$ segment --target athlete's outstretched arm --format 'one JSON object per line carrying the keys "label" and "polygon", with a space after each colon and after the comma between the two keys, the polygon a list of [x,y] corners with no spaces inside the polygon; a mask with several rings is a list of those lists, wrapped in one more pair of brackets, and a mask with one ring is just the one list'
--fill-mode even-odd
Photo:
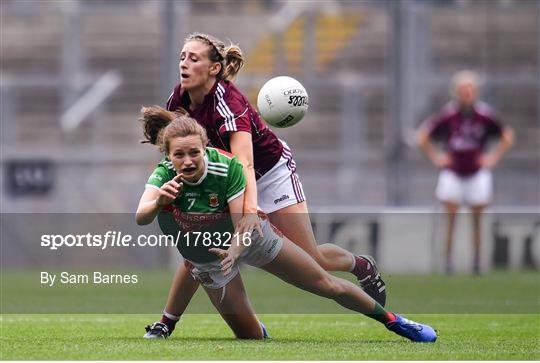
{"label": "athlete's outstretched arm", "polygon": [[257,216],[257,190],[254,166],[253,149],[252,138],[250,133],[242,131],[238,131],[230,133],[230,142],[231,152],[236,156],[243,167],[243,172],[246,179],[246,189],[244,195],[243,212],[244,218],[235,225],[238,233],[251,232],[256,228],[262,236],[262,231]]}

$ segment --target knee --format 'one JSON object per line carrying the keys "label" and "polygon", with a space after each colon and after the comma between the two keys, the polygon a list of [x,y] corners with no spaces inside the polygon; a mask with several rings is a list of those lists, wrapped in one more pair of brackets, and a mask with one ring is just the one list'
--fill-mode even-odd
{"label": "knee", "polygon": [[322,278],[317,281],[317,286],[319,291],[322,296],[329,298],[335,298],[341,296],[345,291],[344,287],[340,280],[329,274]]}
{"label": "knee", "polygon": [[252,332],[243,332],[235,333],[236,337],[239,339],[246,340],[259,340],[264,338],[262,331],[257,331],[259,332],[254,331]]}
{"label": "knee", "polygon": [[236,338],[244,340],[256,340],[263,339],[264,335],[261,327],[259,323],[255,324],[249,323],[247,324],[243,324],[236,326],[231,326],[236,337]]}

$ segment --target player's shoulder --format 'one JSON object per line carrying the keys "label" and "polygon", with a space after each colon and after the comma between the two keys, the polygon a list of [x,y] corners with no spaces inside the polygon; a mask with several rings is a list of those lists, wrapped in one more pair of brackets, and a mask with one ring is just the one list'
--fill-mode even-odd
{"label": "player's shoulder", "polygon": [[495,112],[491,106],[485,102],[481,101],[477,101],[474,106],[475,111],[480,115],[486,118],[490,118],[491,119],[495,118]]}
{"label": "player's shoulder", "polygon": [[166,104],[168,110],[173,111],[180,106],[181,94],[182,90],[181,87],[181,83],[178,83],[173,89],[173,90],[169,96],[167,101]]}
{"label": "player's shoulder", "polygon": [[158,163],[157,167],[160,168],[162,168],[166,170],[174,170],[174,167],[172,163],[167,157],[163,156]]}
{"label": "player's shoulder", "polygon": [[454,101],[449,101],[442,107],[439,113],[439,118],[443,119],[447,119],[452,117],[459,113],[459,105]]}
{"label": "player's shoulder", "polygon": [[221,80],[217,82],[216,91],[216,95],[225,99],[226,100],[231,100],[242,99],[244,96],[240,90],[235,86],[233,82],[226,80]]}
{"label": "player's shoulder", "polygon": [[[228,174],[230,169],[236,167],[240,165],[237,159],[237,157],[230,153],[221,149],[211,147],[207,147],[207,152],[208,168],[209,172],[214,171],[222,174]],[[223,175],[221,176],[227,176]]]}
{"label": "player's shoulder", "polygon": [[176,172],[172,164],[168,159],[164,157],[160,160],[150,176],[147,184],[157,186],[159,186],[173,179],[176,174]]}
{"label": "player's shoulder", "polygon": [[154,173],[158,173],[163,175],[165,177],[172,178],[175,174],[176,176],[176,171],[172,163],[168,158],[164,157],[159,161],[154,171]]}
{"label": "player's shoulder", "polygon": [[211,166],[222,167],[220,168],[228,169],[231,164],[234,157],[233,155],[223,150],[216,148],[211,147],[207,147],[207,155],[208,165]]}

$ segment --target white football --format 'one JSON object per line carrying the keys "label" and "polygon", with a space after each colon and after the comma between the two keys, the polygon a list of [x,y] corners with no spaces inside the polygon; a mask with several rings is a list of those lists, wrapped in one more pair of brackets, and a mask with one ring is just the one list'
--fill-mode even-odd
{"label": "white football", "polygon": [[259,92],[257,102],[258,109],[261,116],[269,125],[279,128],[284,128],[292,126],[301,121],[308,109],[308,95],[302,84],[294,78],[286,76],[278,76],[267,81],[262,87]]}

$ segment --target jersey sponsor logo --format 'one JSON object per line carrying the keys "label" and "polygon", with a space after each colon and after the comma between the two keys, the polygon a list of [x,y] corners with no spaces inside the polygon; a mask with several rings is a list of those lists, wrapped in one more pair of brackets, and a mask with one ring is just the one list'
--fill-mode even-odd
{"label": "jersey sponsor logo", "polygon": [[283,195],[279,198],[274,200],[274,204],[277,204],[281,202],[290,198],[288,195]]}
{"label": "jersey sponsor logo", "polygon": [[216,193],[213,193],[209,194],[209,206],[214,208],[219,206],[219,201],[218,194]]}
{"label": "jersey sponsor logo", "polygon": [[168,205],[162,210],[172,213],[175,220],[178,226],[183,232],[200,231],[204,229],[209,228],[213,225],[225,220],[230,219],[230,215],[227,213],[218,212],[204,213],[187,213],[182,211],[178,206]]}
{"label": "jersey sponsor logo", "polygon": [[183,194],[187,197],[199,197],[200,195],[199,193],[195,192],[187,192]]}
{"label": "jersey sponsor logo", "polygon": [[460,127],[453,131],[448,142],[449,146],[456,151],[466,151],[480,149],[482,148],[482,137],[485,133],[485,128],[482,124],[473,122],[473,120],[467,119],[460,124]]}
{"label": "jersey sponsor logo", "polygon": [[151,175],[150,179],[156,179],[160,181],[163,181],[163,178],[159,175],[154,173],[154,174]]}

